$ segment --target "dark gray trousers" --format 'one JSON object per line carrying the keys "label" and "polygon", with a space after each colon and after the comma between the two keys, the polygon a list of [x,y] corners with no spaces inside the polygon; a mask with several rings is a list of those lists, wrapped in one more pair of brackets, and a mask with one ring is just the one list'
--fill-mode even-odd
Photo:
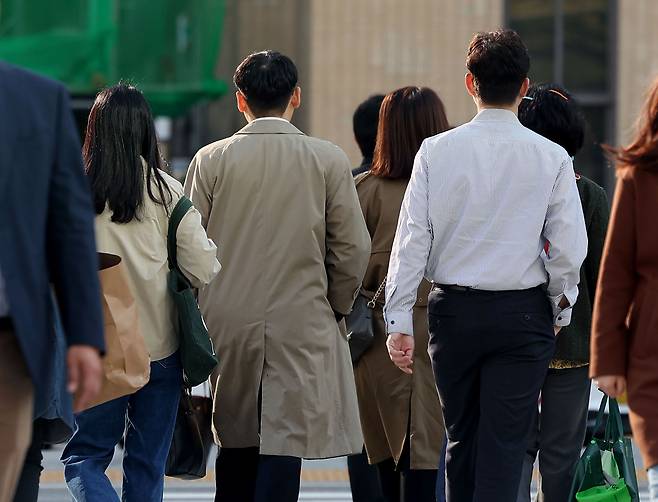
{"label": "dark gray trousers", "polygon": [[540,477],[537,500],[541,502],[564,502],[568,500],[573,477],[573,470],[579,458],[584,441],[590,389],[590,381],[588,377],[588,367],[565,369],[550,369],[541,391],[541,414],[537,411],[536,426],[533,430],[524,464],[517,502],[530,502],[530,487],[534,463],[538,453]]}

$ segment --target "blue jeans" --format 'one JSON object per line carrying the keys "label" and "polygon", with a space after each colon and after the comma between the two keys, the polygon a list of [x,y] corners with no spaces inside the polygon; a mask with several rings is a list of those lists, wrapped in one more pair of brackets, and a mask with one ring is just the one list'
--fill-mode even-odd
{"label": "blue jeans", "polygon": [[125,433],[125,449],[123,461],[123,475],[122,498],[123,502],[162,502],[165,465],[173,434],[182,383],[182,370],[179,354],[177,353],[164,359],[151,363],[150,383],[134,394],[118,398],[84,411],[76,415],[76,425],[74,434],[62,453],[62,460],[65,466],[65,479],[75,502],[115,502],[119,500],[115,490],[105,474],[114,454],[115,448]]}

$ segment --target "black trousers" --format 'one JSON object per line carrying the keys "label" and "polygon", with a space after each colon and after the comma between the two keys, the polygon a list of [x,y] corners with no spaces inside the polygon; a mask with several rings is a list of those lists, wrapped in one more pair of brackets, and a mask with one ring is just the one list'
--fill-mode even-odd
{"label": "black trousers", "polygon": [[407,437],[403,451],[397,466],[392,458],[380,463],[376,464],[379,474],[382,491],[386,502],[436,502],[437,476],[437,470],[416,470],[410,468],[410,457],[409,438]]}
{"label": "black trousers", "polygon": [[535,458],[539,457],[539,467],[540,473],[537,500],[543,502],[562,502],[568,500],[575,470],[586,434],[586,425],[590,391],[589,366],[567,369],[549,369],[547,376],[541,391],[541,415],[537,409],[525,460],[517,502],[530,502],[530,489]]}
{"label": "black trousers", "polygon": [[20,478],[16,490],[13,501],[16,502],[37,502],[39,493],[40,475],[43,470],[42,463],[43,457],[42,453],[44,430],[47,425],[45,420],[37,419],[33,422],[32,442],[27,452]]}
{"label": "black trousers", "polygon": [[434,290],[430,295],[428,307],[430,338],[429,350],[442,403],[448,439],[446,462],[447,502],[508,502],[516,500],[524,458],[540,390],[555,349],[551,309],[545,294],[540,287],[529,290],[491,292],[471,290],[458,291],[447,288]]}
{"label": "black trousers", "polygon": [[259,455],[259,448],[221,448],[216,461],[216,487],[215,502],[297,502],[299,496],[301,468],[301,459],[296,457],[263,455]]}
{"label": "black trousers", "polygon": [[347,461],[352,497],[353,502],[384,502],[383,496],[381,492],[379,477],[377,469],[374,465],[369,465],[367,455],[364,450],[362,453],[348,456]]}

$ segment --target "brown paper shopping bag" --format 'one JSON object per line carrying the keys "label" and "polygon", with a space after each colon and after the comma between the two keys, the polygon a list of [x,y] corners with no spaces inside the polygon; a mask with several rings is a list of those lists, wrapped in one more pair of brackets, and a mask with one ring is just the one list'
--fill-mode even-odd
{"label": "brown paper shopping bag", "polygon": [[103,361],[103,381],[100,393],[89,407],[95,406],[119,397],[134,393],[148,383],[150,375],[150,363],[149,354],[139,328],[137,306],[126,279],[120,257],[112,254],[99,253],[99,276],[102,290],[106,351]]}

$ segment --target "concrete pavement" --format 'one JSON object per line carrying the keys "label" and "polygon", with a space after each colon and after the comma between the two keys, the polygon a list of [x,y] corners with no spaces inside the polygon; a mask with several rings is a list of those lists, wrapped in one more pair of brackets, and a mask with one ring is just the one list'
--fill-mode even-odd
{"label": "concrete pavement", "polygon": [[[349,481],[345,458],[324,460],[304,461],[302,472],[302,487],[299,502],[347,502],[352,500],[349,488]],[[62,463],[58,460],[61,453],[61,446],[44,452],[44,469],[39,498],[39,502],[69,502],[71,499],[64,483]],[[197,481],[188,481],[166,478],[164,501],[206,502],[214,499],[214,470],[209,468],[207,477]],[[121,484],[121,450],[117,449],[107,474],[118,490]],[[636,463],[641,490],[641,501],[648,500],[646,474],[636,453]]]}

